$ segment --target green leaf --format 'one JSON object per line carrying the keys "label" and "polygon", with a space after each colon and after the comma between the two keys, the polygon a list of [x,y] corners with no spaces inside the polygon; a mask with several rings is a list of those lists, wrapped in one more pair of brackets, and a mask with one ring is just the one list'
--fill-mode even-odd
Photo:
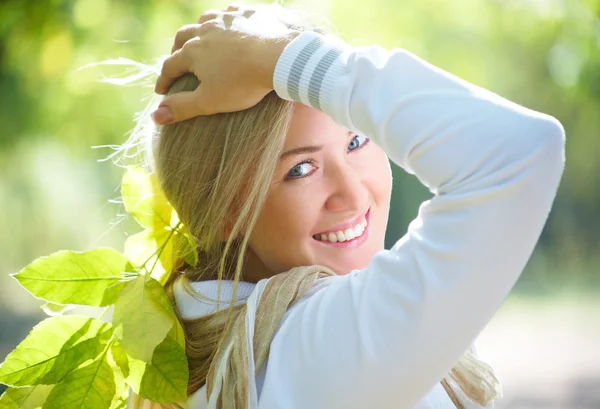
{"label": "green leaf", "polygon": [[136,277],[140,275],[138,273],[127,272],[125,278],[120,281],[114,283],[107,287],[106,287],[102,301],[100,306],[104,306],[114,304],[118,298],[122,290],[126,286],[127,282]]}
{"label": "green leaf", "polygon": [[122,191],[123,202],[127,211],[135,216],[136,220],[143,226],[145,230],[128,238],[125,244],[125,256],[139,269],[145,268],[146,272],[162,284],[166,282],[171,272],[180,259],[184,259],[190,265],[195,266],[197,262],[197,254],[195,241],[184,226],[180,222],[177,214],[168,202],[161,190],[155,176],[150,174],[143,169],[132,167],[127,172],[123,178]]}
{"label": "green leaf", "polygon": [[176,260],[175,259],[174,242],[175,232],[168,231],[167,234],[162,234],[156,237],[157,243],[160,248],[159,259],[160,263],[164,269],[162,274],[158,271],[152,271],[152,277],[164,285],[173,269]]}
{"label": "green leaf", "polygon": [[182,248],[183,255],[185,262],[194,268],[198,262],[198,254],[195,239],[188,233],[183,233],[186,240],[186,244]]}
{"label": "green leaf", "polygon": [[20,284],[36,297],[58,304],[73,304],[95,306],[103,306],[113,303],[114,299],[106,298],[104,291],[124,278],[123,273],[128,260],[114,249],[106,248],[99,248],[87,252],[59,251],[49,256],[38,258],[14,276]]}
{"label": "green leaf", "polygon": [[65,377],[61,382],[56,385],[50,393],[42,409],[108,409],[115,394],[115,384],[113,371],[106,359],[106,354],[102,358],[92,362],[75,370]]}
{"label": "green leaf", "polygon": [[141,268],[144,264],[153,254],[157,250],[156,242],[153,235],[153,230],[149,229],[146,229],[138,233],[130,236],[126,240],[124,246],[124,255],[131,263],[137,269]]}
{"label": "green leaf", "polygon": [[35,385],[37,386],[18,388],[8,388],[0,397],[0,409],[40,409],[54,386],[48,385]]}
{"label": "green leaf", "polygon": [[185,350],[186,342],[185,338],[185,334],[182,326],[179,321],[176,321],[171,329],[168,334],[168,337],[172,338],[175,341]]}
{"label": "green leaf", "polygon": [[196,248],[196,243],[189,232],[182,226],[175,232],[174,241],[174,259],[183,258],[188,265],[192,266],[196,266],[198,259],[198,254]]}
{"label": "green leaf", "polygon": [[111,402],[109,409],[124,409],[127,407],[127,403],[129,398],[129,387],[124,380],[121,383],[117,382],[117,391],[114,396]]}
{"label": "green leaf", "polygon": [[116,371],[120,372],[125,379],[129,374],[129,366],[127,353],[123,350],[119,343],[115,341],[111,347],[110,352],[110,357],[112,361],[111,364]]}
{"label": "green leaf", "polygon": [[110,354],[108,355],[109,363],[114,370],[115,384],[116,390],[111,402],[110,409],[123,409],[126,407],[129,396],[129,387],[126,381],[126,378],[129,374],[129,359],[126,353],[115,340],[109,350]]}
{"label": "green leaf", "polygon": [[114,332],[122,347],[130,357],[146,362],[150,362],[154,350],[159,343],[163,341],[176,321],[176,317],[168,297],[163,287],[155,280],[146,276],[141,276],[127,283],[116,302],[113,317]]}
{"label": "green leaf", "polygon": [[188,372],[187,359],[184,350],[176,341],[168,337],[156,348],[150,364],[134,359],[130,363],[130,374],[128,378],[128,382],[134,391],[143,397],[159,403],[170,402],[178,402],[185,401],[187,396],[186,393],[188,381]]}
{"label": "green leaf", "polygon": [[27,337],[6,358],[0,367],[0,382],[10,386],[31,386],[37,384],[53,384],[59,381],[75,368],[87,360],[93,359],[101,353],[111,335],[112,330],[111,325],[92,318],[77,316],[58,316],[48,318],[35,326]]}
{"label": "green leaf", "polygon": [[172,271],[178,260],[183,259],[190,265],[195,266],[198,260],[198,256],[194,242],[190,235],[176,230],[166,230],[158,231],[146,229],[126,239],[124,255],[128,258],[137,269],[141,269],[145,265],[146,271],[150,273],[152,277],[164,285]]}
{"label": "green leaf", "polygon": [[71,305],[64,305],[56,304],[48,301],[43,304],[39,307],[49,316],[55,316],[62,315],[64,312],[72,307]]}
{"label": "green leaf", "polygon": [[198,256],[196,242],[187,228],[184,224],[180,222],[179,217],[174,210],[172,217],[171,224],[175,233],[174,242],[173,258],[176,259],[183,258],[188,265],[195,267],[198,260]]}
{"label": "green leaf", "polygon": [[157,252],[162,243],[169,238],[169,231],[164,230],[159,234],[153,230],[148,229],[128,237],[125,243],[124,249],[124,254],[138,270],[145,266],[147,272],[149,272],[153,278],[157,279],[165,274],[168,267],[170,272],[171,266],[167,265],[166,267],[158,260],[159,256]]}
{"label": "green leaf", "polygon": [[127,212],[135,217],[139,224],[144,227],[156,230],[161,230],[170,225],[172,210],[171,206],[162,192],[155,175],[150,174],[143,169],[136,167],[129,167],[123,177],[121,193],[124,205]]}

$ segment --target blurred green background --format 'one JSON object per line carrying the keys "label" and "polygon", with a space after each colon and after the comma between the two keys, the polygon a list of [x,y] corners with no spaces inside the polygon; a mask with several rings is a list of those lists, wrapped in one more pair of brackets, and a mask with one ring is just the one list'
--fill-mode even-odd
{"label": "blurred green background", "polygon": [[[355,45],[379,44],[387,48],[402,47],[465,79],[530,108],[553,115],[561,121],[567,131],[567,164],[558,196],[536,251],[507,303],[481,337],[482,351],[497,367],[508,387],[502,408],[600,408],[600,178],[600,29],[600,0],[311,0],[285,4],[297,4],[328,16],[347,41]],[[34,259],[61,249],[84,250],[99,246],[111,246],[121,250],[125,235],[136,231],[131,222],[123,219],[123,207],[118,203],[121,168],[102,160],[112,152],[109,148],[91,149],[95,146],[121,144],[134,124],[134,114],[143,109],[152,93],[152,84],[121,87],[98,82],[102,75],[123,74],[123,67],[77,69],[88,64],[122,57],[150,64],[169,51],[177,28],[195,21],[205,9],[225,7],[230,1],[157,0],[152,2],[105,0],[3,0],[0,5],[0,226],[0,361],[43,316],[39,304],[8,276]],[[395,168],[394,213],[388,231],[388,245],[403,235],[419,204],[431,195],[416,179]],[[542,390],[540,400],[534,400],[536,386]]]}

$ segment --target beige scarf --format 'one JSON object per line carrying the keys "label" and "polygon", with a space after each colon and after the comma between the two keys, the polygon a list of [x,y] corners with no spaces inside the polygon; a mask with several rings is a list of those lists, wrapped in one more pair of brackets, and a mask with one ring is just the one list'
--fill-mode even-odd
{"label": "beige scarf", "polygon": [[[276,275],[267,280],[261,281],[237,316],[225,330],[228,335],[221,343],[218,348],[207,377],[208,408],[256,409],[258,401],[255,380],[266,361],[269,351],[271,341],[285,313],[303,294],[314,286],[317,279],[334,275],[330,269],[319,266],[295,268],[285,273]],[[471,347],[441,382],[444,388],[458,409],[464,409],[464,405],[455,389],[459,388],[464,398],[483,407],[500,395],[498,382],[491,367],[477,359]]]}

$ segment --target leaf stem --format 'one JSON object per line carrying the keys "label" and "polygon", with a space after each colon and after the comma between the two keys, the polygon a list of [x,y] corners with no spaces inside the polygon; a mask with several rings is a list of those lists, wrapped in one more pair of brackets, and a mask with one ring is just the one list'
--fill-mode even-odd
{"label": "leaf stem", "polygon": [[[179,221],[175,227],[171,230],[168,236],[146,261],[142,264],[142,268],[146,271],[146,281],[151,276],[152,272],[156,266],[164,249],[169,241],[173,236],[180,226],[182,221]],[[156,256],[156,257],[150,271],[146,266],[149,261]]]}

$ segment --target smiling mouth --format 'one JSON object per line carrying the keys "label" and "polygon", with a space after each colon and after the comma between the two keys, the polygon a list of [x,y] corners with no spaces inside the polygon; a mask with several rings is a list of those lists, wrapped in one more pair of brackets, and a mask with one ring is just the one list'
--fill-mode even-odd
{"label": "smiling mouth", "polygon": [[318,241],[322,242],[335,243],[341,243],[350,242],[354,240],[358,239],[365,235],[368,227],[368,215],[370,212],[370,210],[362,217],[352,226],[342,230],[328,232],[314,235],[313,238]]}

